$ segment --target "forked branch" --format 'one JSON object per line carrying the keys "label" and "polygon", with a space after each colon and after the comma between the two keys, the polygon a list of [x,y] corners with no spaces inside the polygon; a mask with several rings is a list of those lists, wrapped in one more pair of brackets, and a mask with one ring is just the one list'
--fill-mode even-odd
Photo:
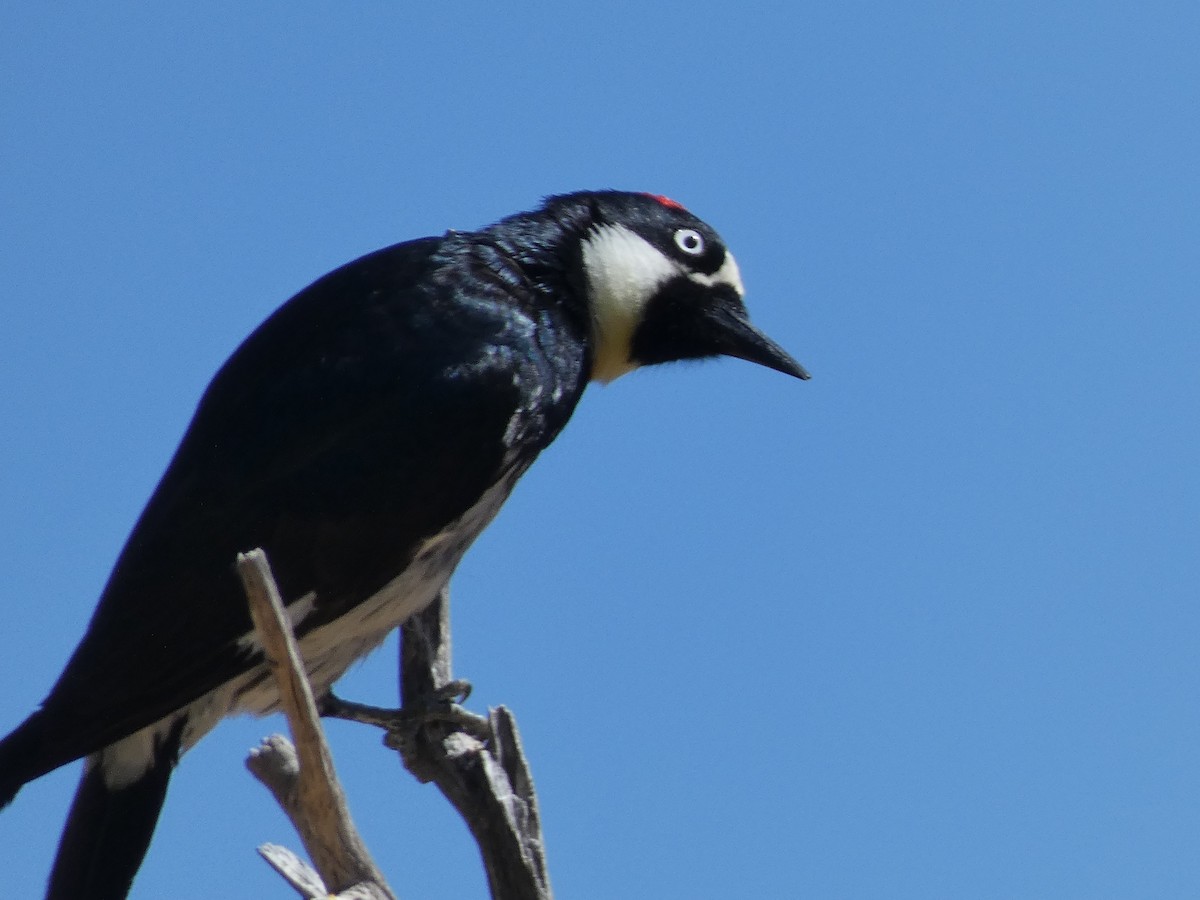
{"label": "forked branch", "polygon": [[[448,599],[444,590],[430,607],[404,624],[401,637],[401,710],[388,710],[342,701],[331,694],[319,699],[320,713],[386,728],[388,745],[397,750],[409,771],[422,782],[434,782],[463,817],[479,845],[493,900],[552,900],[536,797],[513,715],[503,706],[491,710],[486,718],[471,714],[454,702],[469,691],[469,686],[452,680]],[[289,850],[270,844],[259,848],[261,854],[304,897],[333,895],[339,900],[395,900],[351,822],[318,718],[318,703],[314,701],[264,553],[259,550],[238,556],[238,565],[259,637],[280,689],[281,704],[296,740],[296,749],[283,737],[274,735],[253,752],[246,765],[268,787],[295,826],[316,868],[315,872]]]}

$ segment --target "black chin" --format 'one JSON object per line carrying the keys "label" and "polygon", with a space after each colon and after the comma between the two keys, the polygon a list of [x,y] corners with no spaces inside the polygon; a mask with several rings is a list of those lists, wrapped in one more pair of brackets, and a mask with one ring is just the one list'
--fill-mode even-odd
{"label": "black chin", "polygon": [[721,356],[740,358],[804,380],[811,376],[790,354],[750,323],[744,304],[733,288],[707,288],[685,279],[669,285],[646,306],[643,319],[632,338],[631,357],[638,364],[649,365],[673,361]]}

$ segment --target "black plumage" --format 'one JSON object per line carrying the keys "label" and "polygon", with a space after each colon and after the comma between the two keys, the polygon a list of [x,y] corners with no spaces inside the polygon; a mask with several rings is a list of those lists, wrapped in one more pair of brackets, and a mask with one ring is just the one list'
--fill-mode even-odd
{"label": "black plumage", "polygon": [[211,382],[171,463],[116,562],[87,632],[42,706],[0,743],[0,806],[9,803],[21,785],[81,756],[89,759],[51,882],[52,898],[123,897],[146,849],[176,758],[228,712],[266,712],[275,704],[233,565],[236,553],[262,546],[271,560],[316,688],[322,691],[409,614],[429,603],[523,472],[566,424],[583,392],[604,358],[615,375],[641,364],[725,353],[807,378],[798,364],[748,324],[733,259],[709,227],[670,201],[644,194],[601,192],[552,197],[537,211],[511,217],[487,228],[402,243],[367,255],[318,280],[276,311],[240,346]]}

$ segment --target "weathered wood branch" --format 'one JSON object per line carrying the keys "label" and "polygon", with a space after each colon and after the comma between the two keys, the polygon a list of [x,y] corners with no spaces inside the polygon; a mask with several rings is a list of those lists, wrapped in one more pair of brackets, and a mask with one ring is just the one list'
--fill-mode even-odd
{"label": "weathered wood branch", "polygon": [[464,819],[479,847],[493,900],[552,900],[536,797],[514,718],[504,706],[491,710],[486,718],[470,713],[453,701],[469,691],[469,686],[452,678],[448,599],[445,590],[431,606],[405,623],[401,630],[401,710],[387,710],[344,701],[329,695],[321,706],[324,714],[386,728],[386,743],[398,751],[406,767],[419,781],[435,783]]}
{"label": "weathered wood branch", "polygon": [[[490,739],[482,741],[458,723],[432,720],[419,729],[403,755],[405,765],[417,778],[434,782],[467,823],[479,847],[494,900],[552,900],[536,795],[513,714],[504,706],[489,710]],[[418,708],[457,685],[452,679],[448,597],[445,590],[432,605],[402,627],[400,680],[403,709]]]}
{"label": "weathered wood branch", "polygon": [[[504,706],[490,710],[486,718],[470,713],[453,701],[467,695],[470,685],[452,680],[448,598],[444,590],[430,607],[403,625],[401,636],[401,710],[390,710],[342,701],[331,694],[319,699],[320,713],[386,728],[388,745],[397,750],[409,771],[422,782],[433,782],[462,815],[479,846],[493,900],[552,900],[536,797],[514,717]],[[353,826],[317,716],[317,710],[264,553],[253,551],[238,557],[238,568],[249,599],[257,632],[280,689],[281,703],[297,743],[295,749],[284,737],[273,735],[252,753],[246,765],[270,790],[296,828],[316,867],[315,872],[286,848],[265,844],[258,852],[304,897],[336,895],[335,900],[395,900]]]}
{"label": "weathered wood branch", "polygon": [[295,826],[319,876],[320,884],[314,885],[307,872],[293,878],[276,867],[302,893],[318,885],[322,889],[309,896],[335,895],[342,900],[396,900],[366,849],[351,818],[318,717],[316,705],[265,554],[259,549],[238,556],[237,567],[248,599],[254,625],[268,663],[278,684],[282,707],[296,742],[294,751],[279,735],[269,739],[246,761],[251,771],[267,786]]}

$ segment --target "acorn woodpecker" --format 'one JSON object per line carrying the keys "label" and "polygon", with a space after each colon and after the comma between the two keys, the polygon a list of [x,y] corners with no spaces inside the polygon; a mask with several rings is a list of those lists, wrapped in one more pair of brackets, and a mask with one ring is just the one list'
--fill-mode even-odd
{"label": "acorn woodpecker", "polygon": [[514,215],[480,230],[414,240],[373,252],[323,277],[280,307],[239,347],[210,383],[175,454],[118,558],[86,633],[42,706],[0,742],[0,807],[9,803],[22,785],[74,760],[87,758],[47,892],[58,900],[124,898],[148,846],[173,768],[181,755],[229,713],[270,713],[278,704],[233,566],[237,553],[261,546],[272,562],[315,692],[319,695],[393,629],[430,603],[524,472],[566,424],[589,381],[608,382],[643,365],[724,355],[743,358],[804,380],[806,370],[749,322],[737,263],[712,228],[666,197],[606,190],[549,197],[536,211]]}

